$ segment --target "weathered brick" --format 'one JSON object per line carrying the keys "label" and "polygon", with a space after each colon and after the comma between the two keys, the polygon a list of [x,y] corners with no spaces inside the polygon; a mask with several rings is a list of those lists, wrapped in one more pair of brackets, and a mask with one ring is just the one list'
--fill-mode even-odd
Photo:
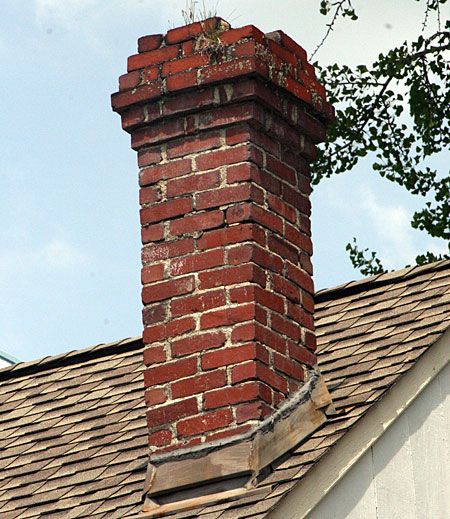
{"label": "weathered brick", "polygon": [[193,136],[184,138],[168,144],[167,149],[167,155],[169,159],[176,158],[196,153],[207,150],[211,150],[221,146],[220,135],[218,132],[208,132]]}
{"label": "weathered brick", "polygon": [[190,193],[195,193],[216,187],[220,184],[220,172],[217,170],[204,173],[197,173],[178,179],[172,180],[167,183],[167,197],[173,197]]}
{"label": "weathered brick", "polygon": [[216,370],[208,373],[196,374],[195,376],[171,383],[172,398],[176,399],[182,397],[203,393],[209,390],[215,389],[224,386],[226,383],[226,370]]}
{"label": "weathered brick", "polygon": [[144,364],[147,366],[164,362],[168,359],[165,351],[164,346],[147,346],[144,350],[143,356],[144,360]]}
{"label": "weathered brick", "polygon": [[142,250],[142,261],[144,265],[165,259],[183,256],[194,251],[194,240],[191,238],[188,238],[167,242],[149,245],[144,246]]}
{"label": "weathered brick", "polygon": [[199,287],[201,290],[240,283],[253,280],[254,274],[253,264],[244,264],[246,265],[231,266],[213,270],[199,274]]}
{"label": "weathered brick", "polygon": [[164,63],[162,67],[162,76],[167,76],[187,71],[191,69],[201,67],[207,65],[209,62],[209,57],[205,54],[195,54],[195,55],[178,59],[174,61],[169,61]]}
{"label": "weathered brick", "polygon": [[204,409],[212,409],[238,403],[251,401],[257,399],[260,395],[260,385],[256,382],[250,382],[239,386],[226,387],[205,392],[203,396],[203,401]]}
{"label": "weathered brick", "polygon": [[137,69],[141,69],[147,66],[162,63],[177,57],[180,49],[179,45],[170,45],[165,47],[147,52],[143,52],[136,55],[130,56],[128,59],[128,70],[129,72]]}
{"label": "weathered brick", "polygon": [[153,367],[147,368],[144,372],[144,382],[146,387],[149,387],[180,379],[189,376],[194,375],[197,370],[197,358],[185,358]]}
{"label": "weathered brick", "polygon": [[159,187],[147,187],[145,188],[141,188],[139,192],[139,201],[141,205],[147,204],[151,204],[157,202],[161,199],[161,191]]}
{"label": "weathered brick", "polygon": [[177,431],[180,436],[191,436],[203,433],[209,431],[225,427],[233,421],[231,410],[225,409],[200,415],[195,417],[185,419],[177,423]]}
{"label": "weathered brick", "polygon": [[283,295],[295,303],[299,303],[301,295],[300,290],[298,287],[281,276],[274,275],[272,277],[274,291]]}
{"label": "weathered brick", "polygon": [[[169,272],[171,276],[177,276],[208,269],[224,264],[224,251],[221,249],[213,249],[202,253],[199,253],[181,258],[174,259],[170,263]],[[204,287],[200,284],[199,288],[203,289]]]}
{"label": "weathered brick", "polygon": [[185,175],[191,172],[191,161],[188,159],[181,159],[143,169],[140,173],[140,185],[143,186],[153,184],[161,180],[168,179]]}
{"label": "weathered brick", "polygon": [[169,231],[171,235],[175,236],[183,234],[192,234],[192,233],[207,229],[211,229],[222,225],[224,221],[224,213],[221,211],[211,211],[185,216],[184,218],[171,221],[169,225]]}
{"label": "weathered brick", "polygon": [[165,304],[157,304],[144,307],[142,314],[143,314],[143,321],[144,325],[150,325],[162,322],[167,318],[167,309]]}
{"label": "weathered brick", "polygon": [[297,264],[299,260],[298,249],[279,237],[275,235],[271,235],[268,239],[268,245],[270,250],[283,258],[290,260],[292,263]]}
{"label": "weathered brick", "polygon": [[189,88],[196,86],[198,81],[197,76],[197,71],[195,70],[193,71],[183,72],[175,75],[169,76],[166,80],[166,88],[169,92],[173,92]]}
{"label": "weathered brick", "polygon": [[232,44],[241,40],[245,38],[251,38],[259,43],[264,44],[265,42],[265,38],[264,33],[259,30],[259,29],[252,25],[248,25],[243,27],[229,30],[225,32],[221,36],[221,41],[227,45]]}
{"label": "weathered brick", "polygon": [[122,92],[122,90],[127,90],[135,88],[139,83],[141,79],[141,76],[139,71],[134,71],[127,74],[125,74],[119,77],[119,88]]}
{"label": "weathered brick", "polygon": [[231,347],[225,347],[219,350],[216,350],[204,353],[201,358],[201,365],[204,370],[209,370],[228,365],[237,364],[252,359],[258,359],[263,356],[267,359],[265,352],[261,346],[256,343],[249,343],[247,344],[238,346],[230,348]]}
{"label": "weathered brick", "polygon": [[148,438],[148,442],[149,446],[158,447],[165,446],[170,444],[173,436],[171,430],[163,429],[149,434]]}
{"label": "weathered brick", "polygon": [[251,402],[253,403],[243,404],[239,405],[236,410],[236,420],[237,424],[246,422],[252,420],[263,420],[265,417],[270,415],[272,411],[272,408],[266,404],[262,402]]}
{"label": "weathered brick", "polygon": [[165,40],[167,44],[171,44],[183,42],[187,40],[193,39],[195,37],[206,31],[215,29],[222,20],[221,18],[217,17],[211,17],[211,18],[179,27],[175,28],[169,30],[166,35]]}
{"label": "weathered brick", "polygon": [[153,326],[145,326],[143,334],[143,342],[146,344],[150,344],[156,342],[164,341],[173,337],[179,336],[185,333],[190,332],[195,329],[195,320],[191,316],[187,317],[183,317],[178,319],[172,319],[167,323],[158,324]]}
{"label": "weathered brick", "polygon": [[161,282],[150,285],[144,286],[142,290],[142,299],[145,304],[172,298],[173,297],[189,293],[193,291],[195,287],[195,280],[193,276],[187,276],[185,277]]}
{"label": "weathered brick", "polygon": [[245,183],[213,190],[200,193],[195,196],[195,204],[197,209],[204,209],[222,206],[235,202],[239,202],[245,200],[252,200],[258,203],[262,203],[264,199],[264,192],[253,184]]}
{"label": "weathered brick", "polygon": [[264,382],[271,387],[285,394],[288,392],[288,383],[285,377],[280,376],[271,369],[262,363],[258,361],[251,360],[242,364],[240,364],[232,368],[232,384],[248,380],[255,379]]}
{"label": "weathered brick", "polygon": [[138,38],[138,52],[140,53],[147,52],[155,50],[159,48],[162,42],[163,36],[162,34],[156,34],[152,35],[149,35]]}
{"label": "weathered brick", "polygon": [[145,389],[145,402],[148,407],[155,406],[163,403],[167,401],[167,395],[165,390],[161,388],[154,389]]}
{"label": "weathered brick", "polygon": [[300,340],[300,329],[298,325],[287,319],[286,319],[279,315],[273,313],[272,318],[272,323],[273,329],[289,337],[294,340]]}
{"label": "weathered brick", "polygon": [[200,318],[200,329],[207,329],[222,326],[229,326],[241,322],[251,320],[255,315],[255,306],[252,304],[247,304],[234,307],[215,310],[203,313]]}
{"label": "weathered brick", "polygon": [[303,381],[304,377],[304,370],[302,366],[296,362],[285,357],[281,355],[274,354],[273,358],[274,366],[277,370],[289,376],[298,380]]}
{"label": "weathered brick", "polygon": [[286,273],[288,278],[297,284],[297,285],[311,294],[314,294],[314,287],[312,279],[310,275],[294,265],[288,263],[287,266]]}
{"label": "weathered brick", "polygon": [[251,224],[245,224],[231,227],[226,227],[222,229],[210,231],[204,234],[197,242],[199,249],[208,249],[230,244],[237,243],[254,239],[259,242],[266,240],[263,232],[255,226]]}
{"label": "weathered brick", "polygon": [[144,245],[150,242],[163,240],[164,236],[164,228],[162,223],[155,224],[141,228],[141,240]]}
{"label": "weathered brick", "polygon": [[289,353],[290,357],[291,357],[299,362],[308,366],[313,367],[317,364],[317,360],[316,356],[307,349],[306,348],[291,341],[289,343]]}
{"label": "weathered brick", "polygon": [[193,205],[192,203],[192,199],[188,198],[179,198],[181,199],[176,199],[158,203],[150,207],[143,208],[140,212],[141,220],[141,224],[144,225],[184,215],[192,210]]}
{"label": "weathered brick", "polygon": [[183,356],[198,352],[204,351],[222,346],[227,338],[223,332],[211,332],[209,333],[203,333],[184,338],[183,339],[173,340],[171,344],[171,351],[173,356]]}
{"label": "weathered brick", "polygon": [[172,316],[186,315],[188,314],[201,312],[226,305],[225,290],[213,290],[215,291],[210,291],[197,295],[189,296],[175,299],[171,301],[171,308]]}
{"label": "weathered brick", "polygon": [[197,399],[193,397],[185,400],[153,409],[147,410],[147,422],[150,428],[165,424],[169,424],[181,418],[196,414],[198,410]]}
{"label": "weathered brick", "polygon": [[155,264],[157,265],[146,266],[142,268],[141,273],[141,281],[143,285],[157,281],[161,281],[164,277],[164,264]]}

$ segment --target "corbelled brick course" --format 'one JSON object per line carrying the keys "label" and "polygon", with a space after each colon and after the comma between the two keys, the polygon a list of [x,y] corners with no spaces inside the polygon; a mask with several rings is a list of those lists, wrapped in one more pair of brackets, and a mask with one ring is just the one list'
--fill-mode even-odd
{"label": "corbelled brick course", "polygon": [[132,146],[138,153],[142,235],[142,290],[145,352],[144,358],[149,443],[155,453],[239,434],[264,418],[305,381],[308,369],[316,364],[313,315],[310,221],[310,163],[316,156],[315,145],[324,139],[326,127],[334,115],[303,49],[281,31],[265,35],[252,25],[232,30],[221,18],[209,20],[139,39],[138,54],[128,59],[128,73],[119,79],[120,91],[112,96],[113,109],[121,114],[123,128],[130,133]]}

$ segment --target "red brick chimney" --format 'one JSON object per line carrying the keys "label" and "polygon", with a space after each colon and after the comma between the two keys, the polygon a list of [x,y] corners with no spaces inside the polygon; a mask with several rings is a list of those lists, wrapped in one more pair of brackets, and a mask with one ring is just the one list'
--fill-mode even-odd
{"label": "red brick chimney", "polygon": [[[254,442],[258,434],[273,442],[277,421],[284,422],[301,404],[313,402],[314,428],[306,417],[303,438],[327,418],[323,410],[330,402],[316,367],[310,225],[310,164],[316,156],[315,144],[324,140],[326,126],[333,118],[333,110],[306,57],[306,52],[281,30],[265,35],[252,25],[232,30],[227,22],[216,18],[171,30],[165,35],[145,36],[138,41],[139,53],[128,58],[128,73],[120,77],[120,91],[112,96],[113,109],[121,115],[123,128],[131,134],[132,148],[138,152],[142,237],[142,264],[145,382],[151,466],[147,489],[151,497],[195,484],[248,473],[256,474],[264,464],[211,471],[211,455]],[[291,443],[276,450],[270,461],[292,447]],[[187,459],[190,473],[182,477],[182,461]],[[164,477],[164,466],[171,467],[171,477]],[[194,477],[193,459],[201,461]]]}

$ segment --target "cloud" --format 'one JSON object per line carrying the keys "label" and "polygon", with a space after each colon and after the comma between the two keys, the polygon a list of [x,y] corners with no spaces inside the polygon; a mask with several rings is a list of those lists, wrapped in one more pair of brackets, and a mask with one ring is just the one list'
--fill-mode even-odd
{"label": "cloud", "polygon": [[[411,228],[411,212],[404,206],[400,204],[392,205],[380,201],[371,190],[366,189],[361,198],[361,208],[369,219],[369,223],[373,228],[380,247],[377,251],[382,262],[388,269],[399,268],[407,264],[413,264],[416,256],[428,250],[437,254],[446,254],[446,246],[421,232]],[[366,240],[359,239],[360,245],[366,246]]]}

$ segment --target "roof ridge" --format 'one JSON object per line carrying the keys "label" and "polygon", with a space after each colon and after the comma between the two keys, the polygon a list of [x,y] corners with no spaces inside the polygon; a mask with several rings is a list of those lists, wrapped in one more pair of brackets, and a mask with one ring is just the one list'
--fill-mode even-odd
{"label": "roof ridge", "polygon": [[402,269],[376,275],[345,283],[334,287],[322,289],[315,293],[315,298],[316,302],[326,301],[337,294],[341,295],[346,293],[350,294],[359,292],[369,285],[374,286],[379,286],[403,279],[408,279],[429,271],[439,271],[450,267],[450,259],[445,259],[423,265],[406,267]]}
{"label": "roof ridge", "polygon": [[82,349],[74,350],[64,353],[52,356],[46,356],[35,360],[20,362],[0,369],[0,380],[4,380],[14,375],[18,372],[23,372],[30,373],[38,371],[44,366],[47,368],[52,366],[56,363],[61,363],[61,365],[67,365],[78,359],[83,358],[90,357],[93,353],[97,353],[101,352],[101,356],[108,354],[113,350],[119,351],[131,349],[136,346],[136,343],[141,343],[142,337],[137,335],[137,337],[127,338],[112,342],[106,343],[102,343]]}

